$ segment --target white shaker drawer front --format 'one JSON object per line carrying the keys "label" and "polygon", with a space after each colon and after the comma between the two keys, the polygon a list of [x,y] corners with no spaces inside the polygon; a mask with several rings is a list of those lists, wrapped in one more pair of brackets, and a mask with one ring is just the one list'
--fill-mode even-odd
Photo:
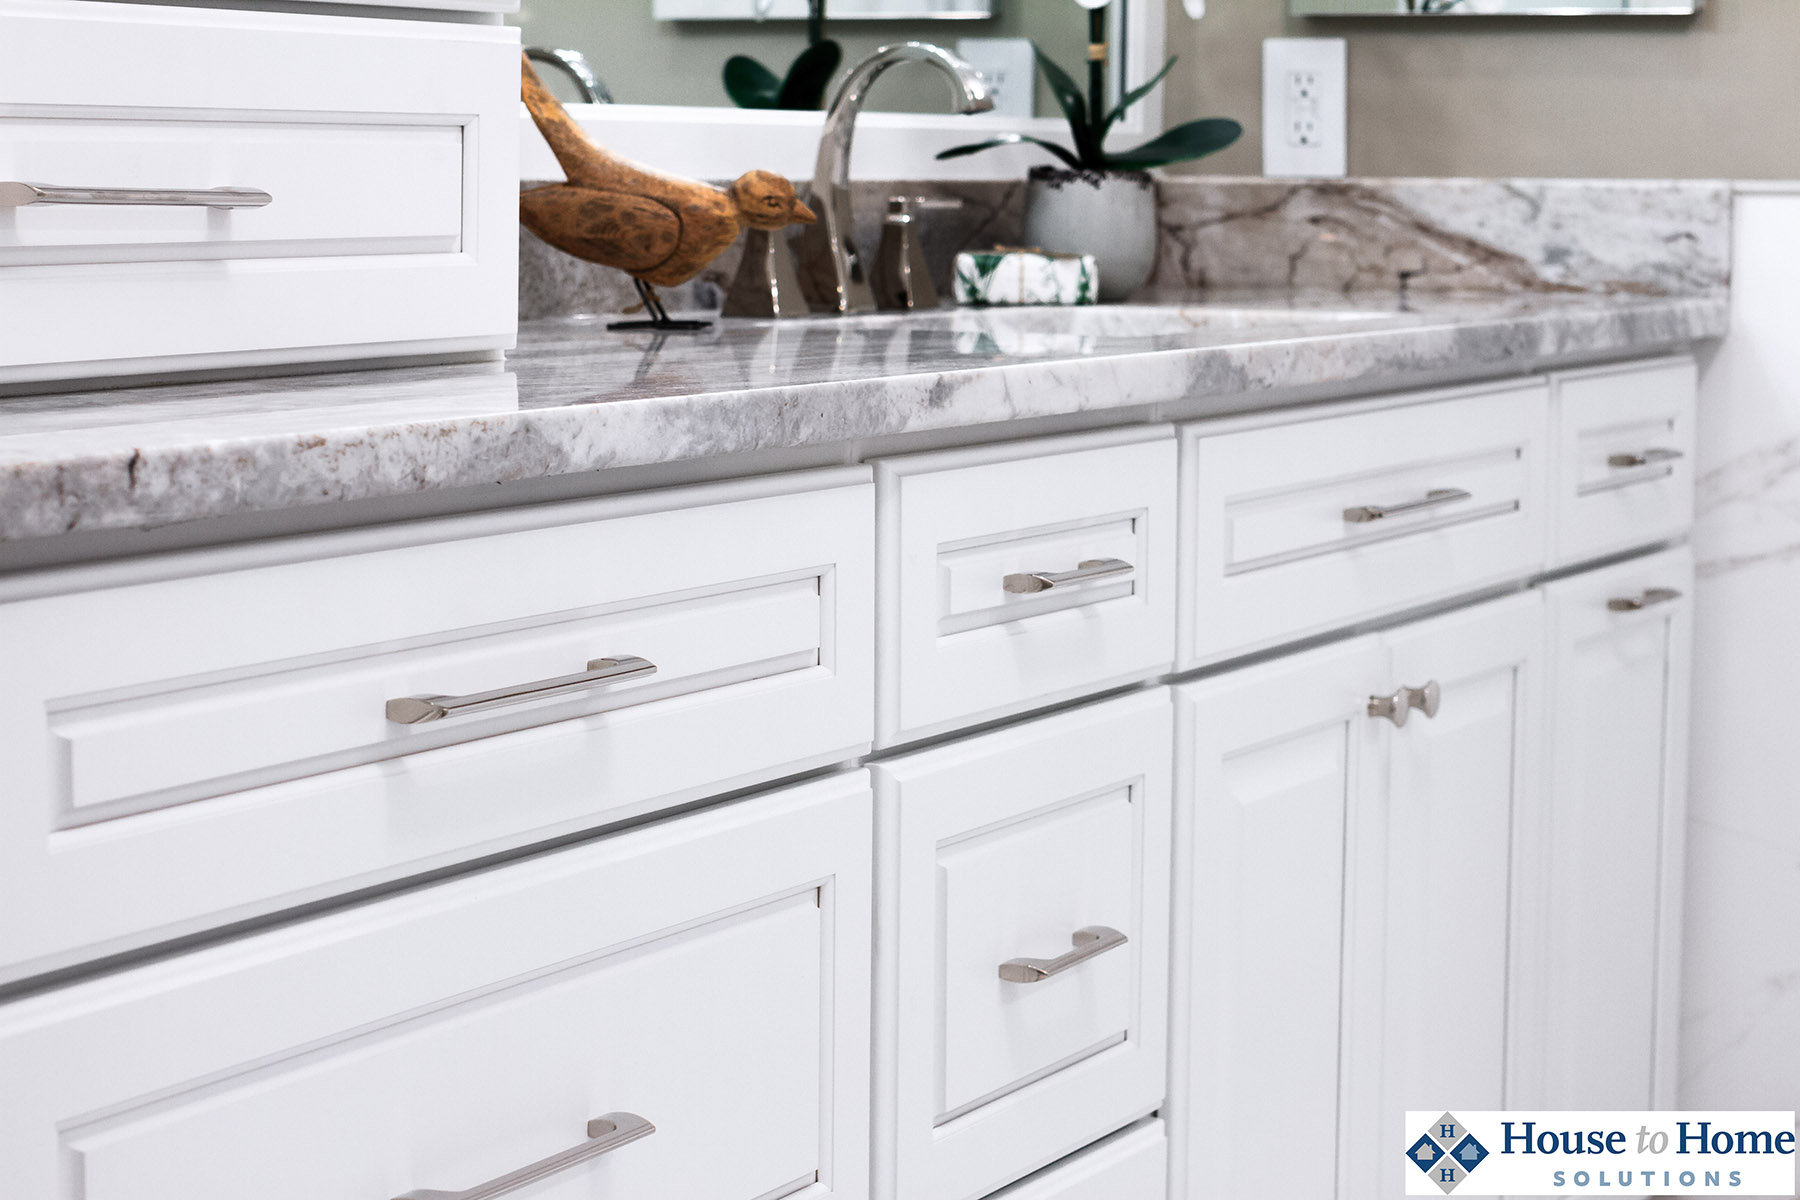
{"label": "white shaker drawer front", "polygon": [[1173,661],[1176,447],[1167,426],[900,457],[877,462],[881,585],[878,739],[884,745],[951,729],[1160,673]]}
{"label": "white shaker drawer front", "polygon": [[867,1194],[869,861],[870,811],[866,776],[859,773],[687,817],[17,1002],[0,1014],[0,1149],[10,1195],[118,1200],[367,1200],[456,1194],[538,1165],[533,1200],[632,1195],[667,1200],[747,1200],[789,1194],[862,1200]]}
{"label": "white shaker drawer front", "polygon": [[245,567],[232,549],[185,557],[175,577],[72,593],[81,571],[51,577],[49,594],[0,604],[0,634],[13,649],[0,671],[11,784],[0,818],[0,886],[13,919],[0,918],[0,978],[83,948],[142,942],[188,927],[627,817],[856,754],[869,745],[871,724],[872,488],[853,470],[554,507],[543,512],[439,522],[421,543],[357,552],[362,535],[322,535],[303,561]]}
{"label": "white shaker drawer front", "polygon": [[1560,566],[1685,534],[1694,519],[1696,367],[1692,359],[1683,358],[1552,376],[1556,438],[1556,512],[1553,522],[1554,561]]}
{"label": "white shaker drawer front", "polygon": [[1167,1166],[1167,1143],[1162,1121],[1150,1120],[1114,1135],[993,1195],[989,1200],[1166,1200],[1168,1187]]}
{"label": "white shaker drawer front", "polygon": [[[0,0],[0,328],[0,382],[511,346],[516,323],[517,31],[498,26],[50,0]],[[85,71],[65,70],[70,46],[80,46]]]}
{"label": "white shaker drawer front", "polygon": [[1214,435],[1204,423],[1184,429],[1182,665],[1188,667],[1220,661],[1530,573],[1542,567],[1545,556],[1547,388],[1536,381],[1485,393]]}
{"label": "white shaker drawer front", "polygon": [[891,1050],[880,1089],[891,1117],[878,1121],[878,1139],[892,1139],[899,1197],[970,1200],[1020,1177],[1155,1109],[1163,1097],[1167,975],[1169,782],[1172,714],[1167,692],[1156,689],[876,766],[883,888],[877,1021]]}

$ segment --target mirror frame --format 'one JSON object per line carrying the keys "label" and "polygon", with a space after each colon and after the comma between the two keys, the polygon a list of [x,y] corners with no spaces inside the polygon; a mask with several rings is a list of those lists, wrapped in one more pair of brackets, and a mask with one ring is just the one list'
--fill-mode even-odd
{"label": "mirror frame", "polygon": [[1540,0],[1532,11],[1484,12],[1459,4],[1441,11],[1423,12],[1342,10],[1315,5],[1321,0],[1286,0],[1289,16],[1317,19],[1346,19],[1401,20],[1451,18],[1483,18],[1488,19],[1562,17],[1694,17],[1704,8],[1705,0],[1667,0],[1648,7],[1625,10],[1600,6],[1580,0]]}
{"label": "mirror frame", "polygon": [[[779,172],[800,183],[812,178],[824,113],[692,106],[568,104],[568,110],[597,143],[658,169],[697,178],[727,181],[753,168]],[[935,160],[939,150],[1003,132],[1020,132],[1067,142],[1068,126],[1060,115],[1026,119],[995,115],[959,116],[948,113],[865,112],[859,119],[851,174],[858,179],[1022,179],[1031,166],[1055,161],[1036,147],[1007,147],[948,161]],[[1163,65],[1166,43],[1165,0],[1117,0],[1128,15],[1130,37],[1111,63],[1115,95],[1121,71],[1134,84],[1146,80]],[[564,175],[520,104],[520,180],[556,181]],[[1125,114],[1109,139],[1109,145],[1133,145],[1163,130],[1162,87]],[[1068,6],[1070,20],[1080,19],[1072,0],[1058,0]]]}

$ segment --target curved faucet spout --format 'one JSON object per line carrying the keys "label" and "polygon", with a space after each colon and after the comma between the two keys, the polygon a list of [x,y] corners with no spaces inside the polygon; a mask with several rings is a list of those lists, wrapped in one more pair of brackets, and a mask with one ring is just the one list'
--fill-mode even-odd
{"label": "curved faucet spout", "polygon": [[853,222],[849,170],[855,127],[873,82],[890,67],[903,62],[923,62],[938,68],[952,84],[954,110],[964,115],[992,111],[993,101],[985,81],[972,65],[937,45],[913,41],[883,46],[853,67],[827,109],[809,201],[819,220],[802,232],[800,268],[802,289],[814,311],[844,313],[872,312],[876,307],[865,268],[852,240]]}

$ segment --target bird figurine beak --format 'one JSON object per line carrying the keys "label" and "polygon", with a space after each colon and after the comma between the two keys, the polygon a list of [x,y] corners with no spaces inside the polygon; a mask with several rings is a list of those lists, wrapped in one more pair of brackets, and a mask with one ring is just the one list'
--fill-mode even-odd
{"label": "bird figurine beak", "polygon": [[801,224],[812,224],[816,222],[817,216],[805,203],[796,198],[793,203],[792,214],[793,222]]}

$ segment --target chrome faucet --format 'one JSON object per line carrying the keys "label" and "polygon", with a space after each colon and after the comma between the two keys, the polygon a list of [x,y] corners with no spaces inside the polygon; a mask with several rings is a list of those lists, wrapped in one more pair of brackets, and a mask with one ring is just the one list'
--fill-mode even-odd
{"label": "chrome faucet", "polygon": [[973,66],[940,47],[923,42],[904,42],[881,47],[852,68],[827,109],[809,202],[819,219],[800,236],[800,284],[813,311],[844,314],[875,311],[876,306],[865,266],[853,243],[853,214],[849,169],[855,125],[874,80],[896,63],[911,61],[928,63],[940,69],[953,83],[955,111],[966,114],[990,111],[994,106],[985,81]]}
{"label": "chrome faucet", "polygon": [[592,104],[613,103],[613,99],[605,84],[599,80],[585,56],[578,50],[530,46],[523,50],[527,58],[559,68],[574,82],[584,102]]}

